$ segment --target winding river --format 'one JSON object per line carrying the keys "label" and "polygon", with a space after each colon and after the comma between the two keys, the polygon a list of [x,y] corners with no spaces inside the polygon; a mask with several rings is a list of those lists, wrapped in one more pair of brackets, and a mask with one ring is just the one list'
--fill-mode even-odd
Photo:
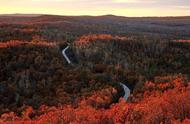
{"label": "winding river", "polygon": [[[119,83],[123,88],[123,89],[125,93],[123,97],[126,101],[127,101],[127,100],[129,97],[131,92],[129,88],[124,84],[123,83]],[[66,52],[69,48],[69,46],[65,47],[62,51],[62,53],[68,64],[72,64],[71,60],[69,58],[66,53]]]}
{"label": "winding river", "polygon": [[131,90],[130,92],[130,90],[125,84],[121,83],[119,84],[123,87],[125,94],[124,96],[123,96],[126,101],[128,98],[129,98]]}

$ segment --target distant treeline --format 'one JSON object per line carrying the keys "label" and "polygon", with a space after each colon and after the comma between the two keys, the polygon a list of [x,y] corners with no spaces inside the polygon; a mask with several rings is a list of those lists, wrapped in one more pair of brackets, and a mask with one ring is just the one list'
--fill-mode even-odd
{"label": "distant treeline", "polygon": [[104,16],[94,17],[86,16],[76,17],[54,16],[42,15],[44,16],[30,17],[0,17],[0,37],[1,37],[0,41],[15,40],[25,40],[32,41],[33,37],[37,36],[41,39],[48,41],[61,41],[65,40],[69,41],[73,41],[79,36],[86,34],[108,34],[124,36],[137,36],[141,37],[143,36],[147,37],[152,40],[167,39],[185,39],[190,37],[190,17],[179,17],[157,18],[131,18],[112,16]]}

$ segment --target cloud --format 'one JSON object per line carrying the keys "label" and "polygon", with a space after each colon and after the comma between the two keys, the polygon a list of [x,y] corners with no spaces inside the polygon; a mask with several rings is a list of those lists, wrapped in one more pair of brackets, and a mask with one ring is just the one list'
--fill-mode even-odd
{"label": "cloud", "polygon": [[0,13],[42,13],[53,14],[74,15],[93,15],[112,14],[130,16],[146,16],[150,15],[151,16],[156,15],[160,16],[165,15],[177,15],[175,14],[182,15],[190,15],[190,0],[0,0]]}
{"label": "cloud", "polygon": [[41,2],[68,2],[77,1],[75,0],[32,0],[30,1]]}
{"label": "cloud", "polygon": [[113,0],[113,2],[118,3],[150,3],[158,1],[159,0]]}

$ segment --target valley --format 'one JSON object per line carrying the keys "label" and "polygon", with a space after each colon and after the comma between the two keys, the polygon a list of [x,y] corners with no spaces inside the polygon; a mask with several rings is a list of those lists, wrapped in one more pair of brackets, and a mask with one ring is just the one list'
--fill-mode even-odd
{"label": "valley", "polygon": [[5,124],[13,123],[14,124],[26,123],[33,124],[66,124],[70,123],[77,124],[79,123],[84,124],[155,124],[188,124],[190,121],[190,84],[190,45],[189,41],[190,37],[190,17],[150,17],[134,18],[109,15],[101,16],[80,16],[28,15],[18,16],[2,15],[0,18],[0,116],[0,123]]}

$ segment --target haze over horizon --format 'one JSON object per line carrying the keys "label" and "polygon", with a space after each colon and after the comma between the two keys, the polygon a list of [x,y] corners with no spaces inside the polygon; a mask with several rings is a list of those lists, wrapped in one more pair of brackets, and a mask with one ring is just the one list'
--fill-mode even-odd
{"label": "haze over horizon", "polygon": [[160,0],[104,0],[106,1],[99,0],[93,1],[95,0],[18,0],[20,1],[14,0],[0,0],[0,14],[12,14],[16,13],[25,14],[42,14],[63,15],[74,15],[72,16],[87,15],[95,16],[102,15],[106,15],[110,14],[114,15],[132,17],[156,16],[190,16],[190,1],[188,0],[166,0],[168,1]]}

